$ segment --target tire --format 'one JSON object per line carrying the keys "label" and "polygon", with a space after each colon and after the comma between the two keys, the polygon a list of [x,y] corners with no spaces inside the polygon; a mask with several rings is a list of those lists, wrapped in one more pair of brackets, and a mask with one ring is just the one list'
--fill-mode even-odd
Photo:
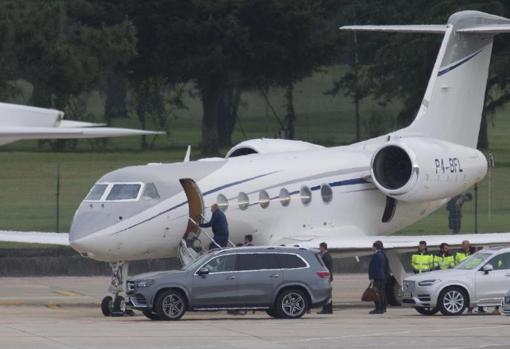
{"label": "tire", "polygon": [[156,313],[151,310],[143,310],[142,312],[144,316],[151,320],[157,321],[162,319],[161,318],[161,317]]}
{"label": "tire", "polygon": [[101,310],[103,315],[107,317],[112,315],[113,307],[113,300],[111,296],[108,296],[104,297],[101,303]]}
{"label": "tire", "polygon": [[278,314],[274,308],[273,307],[271,308],[266,310],[266,312],[270,317],[275,318],[280,318]]}
{"label": "tire", "polygon": [[183,316],[186,311],[187,301],[182,292],[177,291],[173,290],[166,290],[159,295],[156,301],[155,306],[155,310],[161,319],[162,320],[167,320],[171,321],[178,320]]}
{"label": "tire", "polygon": [[415,307],[415,310],[420,314],[428,316],[435,315],[439,310],[437,307],[433,308],[427,307]]}
{"label": "tire", "polygon": [[113,304],[113,310],[112,308],[111,316],[124,316],[124,313],[126,309],[126,306],[124,298],[121,296],[117,296],[114,301]]}
{"label": "tire", "polygon": [[294,319],[302,317],[306,312],[308,308],[308,300],[307,296],[304,292],[299,289],[290,288],[282,290],[277,298],[275,307],[277,316],[280,318]]}
{"label": "tire", "polygon": [[466,295],[465,291],[458,287],[448,287],[441,292],[438,298],[438,307],[440,312],[444,315],[449,316],[453,316],[462,314],[468,305],[468,299]]}

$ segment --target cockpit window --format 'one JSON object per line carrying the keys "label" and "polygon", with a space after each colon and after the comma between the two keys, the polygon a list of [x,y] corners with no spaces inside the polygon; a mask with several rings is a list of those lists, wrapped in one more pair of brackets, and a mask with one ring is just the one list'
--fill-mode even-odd
{"label": "cockpit window", "polygon": [[153,184],[155,183],[146,183],[145,186],[142,198],[145,200],[155,199],[159,199],[160,197],[155,185]]}
{"label": "cockpit window", "polygon": [[100,200],[108,186],[107,184],[95,184],[86,197],[85,200],[96,201]]}
{"label": "cockpit window", "polygon": [[138,198],[138,194],[141,188],[141,184],[114,184],[109,193],[106,200],[134,200]]}

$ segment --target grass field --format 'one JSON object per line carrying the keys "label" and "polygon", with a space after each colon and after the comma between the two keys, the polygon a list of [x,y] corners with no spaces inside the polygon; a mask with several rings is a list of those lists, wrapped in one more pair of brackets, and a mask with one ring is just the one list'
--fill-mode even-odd
{"label": "grass field", "polygon": [[[93,141],[80,141],[76,152],[57,153],[38,150],[36,142],[20,142],[0,148],[0,160],[2,167],[0,178],[0,229],[56,231],[56,168],[60,165],[61,183],[61,231],[67,231],[74,211],[94,182],[106,172],[125,166],[153,162],[169,162],[183,159],[186,144],[192,144],[196,159],[200,136],[200,126],[201,110],[199,101],[187,98],[188,109],[179,113],[171,122],[171,131],[168,136],[158,137],[155,151],[138,151],[139,138],[111,139],[108,152],[91,151]],[[295,106],[297,114],[297,138],[326,145],[352,143],[354,136],[353,104],[343,96],[325,96],[323,92],[330,88],[333,79],[343,72],[341,67],[325,73],[319,73],[297,85],[295,96]],[[478,197],[478,228],[480,232],[510,231],[510,116],[505,109],[494,116],[494,124],[490,126],[491,151],[495,154],[496,167],[479,186]],[[243,95],[243,105],[240,110],[240,122],[234,134],[234,141],[238,142],[246,138],[273,137],[277,134],[279,126],[263,98],[254,92]],[[422,221],[404,230],[399,234],[422,234],[447,233],[447,211],[443,208]],[[382,118],[384,127],[390,129],[394,123],[394,117],[398,111],[397,105],[381,106],[373,100],[367,100],[362,102],[361,111],[364,126],[370,118]],[[474,203],[466,203],[464,209],[463,232],[474,232]],[[271,92],[269,100],[281,119],[284,115],[284,101],[282,91],[276,90]],[[91,111],[100,113],[100,96],[92,96],[90,106]],[[118,121],[114,125],[136,127],[140,126],[134,120]],[[368,131],[364,129],[363,136],[368,137]]]}

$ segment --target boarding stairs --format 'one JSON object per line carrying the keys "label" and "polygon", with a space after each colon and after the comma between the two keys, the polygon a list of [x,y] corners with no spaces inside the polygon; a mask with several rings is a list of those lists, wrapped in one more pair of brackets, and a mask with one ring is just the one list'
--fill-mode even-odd
{"label": "boarding stairs", "polygon": [[[208,248],[209,244],[207,244],[205,248],[202,242],[201,237],[205,237],[208,242],[213,244],[219,249],[223,249],[225,248],[216,243],[213,238],[212,234],[201,228],[199,224],[191,217],[189,217],[189,221],[193,223],[197,227],[193,233],[189,234],[180,241],[178,249],[178,256],[183,266],[190,264],[204,254],[208,253]],[[229,239],[227,248],[229,247],[233,247],[235,246]],[[202,215],[202,219],[206,220],[205,219]]]}

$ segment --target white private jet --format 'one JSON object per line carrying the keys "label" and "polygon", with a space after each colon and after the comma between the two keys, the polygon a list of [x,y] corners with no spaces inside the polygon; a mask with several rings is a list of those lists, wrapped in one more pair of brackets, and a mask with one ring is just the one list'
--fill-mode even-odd
{"label": "white private jet", "polygon": [[160,134],[165,133],[151,131],[121,128],[104,127],[104,124],[93,123],[69,120],[64,120],[64,113],[58,110],[34,107],[7,103],[0,103],[0,145],[4,145],[10,143],[20,140],[35,139],[67,139],[96,138]]}
{"label": "white private jet", "polygon": [[[206,208],[217,202],[228,218],[232,242],[240,242],[245,234],[252,234],[257,245],[297,245],[305,247],[316,247],[325,240],[334,253],[344,255],[368,254],[375,240],[383,240],[393,273],[399,281],[404,277],[405,271],[396,253],[413,249],[421,238],[414,236],[389,236],[431,213],[452,197],[465,191],[483,179],[487,171],[487,159],[476,149],[494,34],[510,32],[510,19],[473,11],[462,11],[452,15],[446,25],[350,26],[341,29],[445,34],[420,108],[412,125],[386,135],[351,145],[328,148],[300,141],[262,139],[246,141],[232,148],[225,157],[169,164],[153,164],[123,168],[107,174],[96,183],[75,213],[68,240],[65,234],[4,234],[0,240],[68,244],[83,255],[101,261],[111,262],[113,269],[113,295],[118,300],[127,276],[128,261],[181,255],[184,259],[189,250],[183,242],[193,233],[202,237],[194,222],[201,220]],[[476,244],[501,244],[510,242],[510,233],[471,235],[438,235],[425,237],[431,246],[443,242],[456,246],[465,238]]]}

